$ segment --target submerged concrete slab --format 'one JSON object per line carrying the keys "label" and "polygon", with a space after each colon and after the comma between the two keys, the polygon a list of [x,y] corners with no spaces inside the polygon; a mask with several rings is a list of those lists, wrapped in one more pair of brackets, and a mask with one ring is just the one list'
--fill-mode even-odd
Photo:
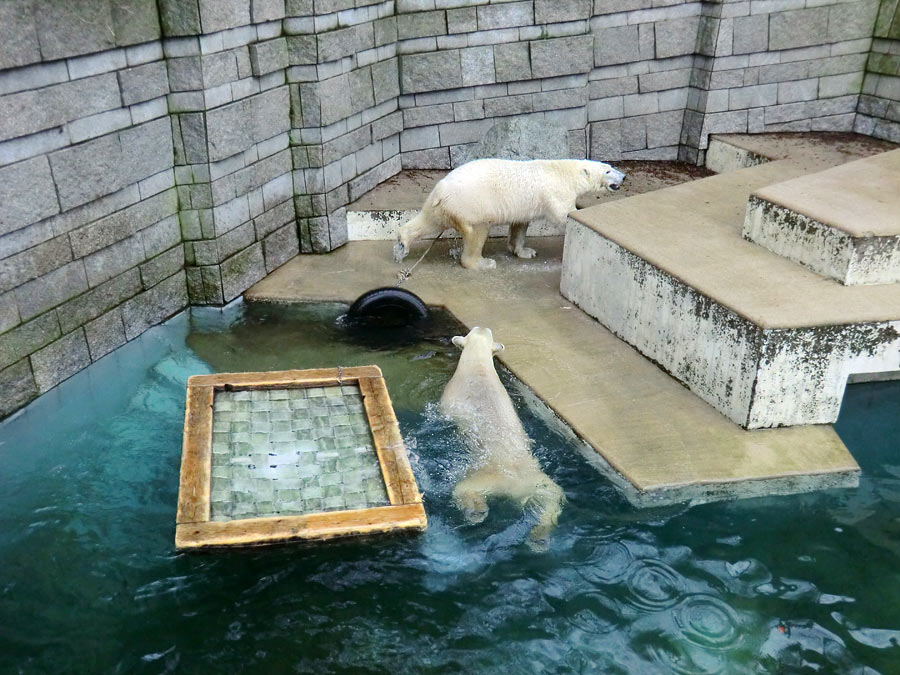
{"label": "submerged concrete slab", "polygon": [[[448,254],[449,242],[439,242],[404,286],[431,304],[445,307],[467,326],[487,325],[506,346],[501,361],[583,440],[586,456],[622,487],[627,497],[638,506],[691,500],[695,502],[857,485],[859,468],[830,426],[822,425],[774,430],[744,431],[559,295],[562,238],[541,238],[530,244],[538,250],[538,258],[526,261],[507,256],[504,241],[488,241],[485,254],[497,257],[497,269],[479,274],[461,268]],[[328,255],[296,257],[246,292],[246,299],[282,302],[315,301],[351,301],[374,286],[393,283],[396,277],[389,242],[352,242]],[[412,253],[416,258],[427,246],[421,243]]]}
{"label": "submerged concrete slab", "polygon": [[900,284],[850,287],[828,280],[741,237],[741,230],[747,197],[768,185],[795,178],[811,170],[853,159],[843,148],[810,147],[798,158],[771,162],[571,214],[566,240],[561,289],[565,296],[657,363],[736,423],[748,428],[829,423],[837,418],[846,381],[852,373],[900,372]]}
{"label": "submerged concrete slab", "polygon": [[744,237],[774,252],[844,284],[878,284],[900,282],[900,150],[894,150],[761,188],[755,191],[749,200],[743,231]]}

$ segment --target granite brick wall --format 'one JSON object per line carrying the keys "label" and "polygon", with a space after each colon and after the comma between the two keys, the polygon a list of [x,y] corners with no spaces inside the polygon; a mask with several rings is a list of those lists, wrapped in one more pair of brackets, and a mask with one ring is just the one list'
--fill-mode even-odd
{"label": "granite brick wall", "polygon": [[295,202],[300,249],[304,252],[324,252],[334,249],[347,241],[346,204],[400,170],[399,143],[402,121],[398,108],[399,80],[397,52],[398,25],[393,1],[348,0],[286,0],[288,17],[284,23],[290,65],[287,71],[291,100],[291,147],[296,191]]}
{"label": "granite brick wall", "polygon": [[222,304],[240,295],[248,286],[299,252],[294,205],[295,186],[290,143],[290,96],[286,80],[287,44],[283,34],[284,1],[186,2],[175,0],[93,0],[89,3],[61,3],[50,0],[25,0],[0,5],[0,416],[4,416],[157,323],[192,304]]}
{"label": "granite brick wall", "polygon": [[701,163],[710,133],[853,129],[879,0],[721,0],[701,2],[666,0],[544,0],[497,2],[465,0],[397,0],[396,9],[402,114],[401,163],[408,168],[450,168],[465,160],[467,146],[479,140],[497,117],[527,116],[554,120],[569,129],[571,155],[603,159],[681,159]]}
{"label": "granite brick wall", "polygon": [[295,188],[290,143],[290,97],[286,77],[289,50],[283,33],[284,3],[231,1],[193,3],[168,0],[159,4],[165,33],[177,36],[163,40],[169,84],[168,106],[174,146],[174,168],[190,304],[222,304],[235,298],[264,275],[298,253],[298,243],[293,202],[294,192],[305,190],[301,184]]}
{"label": "granite brick wall", "polygon": [[856,130],[896,141],[898,136],[898,0],[821,0],[148,0],[21,0],[0,3],[0,416],[7,414],[98,358],[189,304],[223,304],[299,252],[328,252],[347,241],[345,205],[403,168],[456,167],[497,119],[519,116],[550,120],[567,128],[572,157],[702,160],[710,133],[817,129]]}
{"label": "granite brick wall", "polygon": [[705,3],[701,10],[697,41],[681,139],[680,156],[689,161],[701,159],[710,133],[720,132],[815,131],[852,131],[875,19],[879,5],[878,0],[843,1],[797,0],[760,0],[751,2]]}
{"label": "granite brick wall", "polygon": [[545,0],[498,3],[476,2],[407,2],[397,1],[398,43],[401,94],[398,100],[404,125],[400,139],[401,161],[404,168],[452,168],[465,161],[470,146],[478,142],[498,117],[521,116],[554,121],[569,130],[570,153],[574,158],[587,156],[587,124],[588,82],[594,63],[594,42],[589,21],[593,10],[590,0]]}
{"label": "granite brick wall", "polygon": [[5,415],[186,305],[185,276],[173,161],[172,132],[168,112],[169,83],[155,2],[135,0],[116,2],[63,3],[35,0],[0,3],[0,415]]}

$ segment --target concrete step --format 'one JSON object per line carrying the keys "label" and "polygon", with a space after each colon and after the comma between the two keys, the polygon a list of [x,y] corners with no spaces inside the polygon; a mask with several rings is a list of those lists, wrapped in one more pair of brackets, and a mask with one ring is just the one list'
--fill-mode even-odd
{"label": "concrete step", "polygon": [[[419,208],[406,210],[383,210],[373,211],[347,210],[348,241],[362,241],[395,240],[399,228],[418,214]],[[564,226],[559,226],[543,222],[535,222],[528,227],[527,236],[532,237],[560,236],[564,235]],[[497,225],[490,228],[489,237],[505,237],[508,233],[509,225]],[[449,229],[443,234],[443,238],[460,238],[455,230]]]}
{"label": "concrete step", "polygon": [[348,237],[350,241],[377,240],[396,240],[397,229],[417,214],[424,200],[436,183],[449,172],[445,170],[415,170],[402,172],[382,183],[347,206]]}
{"label": "concrete step", "polygon": [[900,282],[900,150],[894,150],[758,189],[750,196],[743,229],[743,237],[843,284],[878,284]]}
{"label": "concrete step", "polygon": [[835,422],[848,376],[900,372],[900,284],[849,287],[823,277],[741,237],[748,197],[763,188],[860,157],[873,149],[839,146],[805,147],[796,157],[770,162],[573,213],[567,228],[560,289],[563,295],[656,363],[737,424],[748,429]]}
{"label": "concrete step", "polygon": [[853,133],[835,132],[782,132],[755,134],[716,134],[711,136],[705,162],[706,168],[717,173],[724,173],[754,166],[767,162],[788,159],[807,167],[810,172],[834,165],[836,157],[841,157],[844,162],[881,152],[889,151],[895,148],[894,144]]}
{"label": "concrete step", "polygon": [[742,136],[730,135],[712,135],[705,156],[705,167],[716,173],[724,173],[754,166],[771,161],[771,157],[761,154],[757,149],[747,148]]}

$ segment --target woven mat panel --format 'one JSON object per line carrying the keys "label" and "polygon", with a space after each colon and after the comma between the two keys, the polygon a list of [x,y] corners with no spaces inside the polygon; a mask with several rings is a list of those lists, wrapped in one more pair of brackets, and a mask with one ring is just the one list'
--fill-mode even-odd
{"label": "woven mat panel", "polygon": [[389,502],[358,385],[327,387],[215,392],[213,411],[212,469],[210,519],[216,521],[386,506]]}

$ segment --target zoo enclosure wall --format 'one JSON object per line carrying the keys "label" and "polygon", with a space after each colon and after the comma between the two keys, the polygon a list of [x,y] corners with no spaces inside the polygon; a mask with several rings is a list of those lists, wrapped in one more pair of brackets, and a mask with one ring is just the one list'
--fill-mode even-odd
{"label": "zoo enclosure wall", "polygon": [[897,0],[731,0],[696,2],[677,0],[532,0],[505,2],[454,0],[98,0],[89,3],[25,0],[0,5],[0,417],[7,414],[187,305],[224,304],[299,252],[327,252],[347,240],[345,206],[403,168],[452,168],[498,119],[522,116],[549,120],[566,127],[571,156],[601,159],[677,159],[702,163],[709,133],[819,130],[856,131],[900,142],[900,12]]}

